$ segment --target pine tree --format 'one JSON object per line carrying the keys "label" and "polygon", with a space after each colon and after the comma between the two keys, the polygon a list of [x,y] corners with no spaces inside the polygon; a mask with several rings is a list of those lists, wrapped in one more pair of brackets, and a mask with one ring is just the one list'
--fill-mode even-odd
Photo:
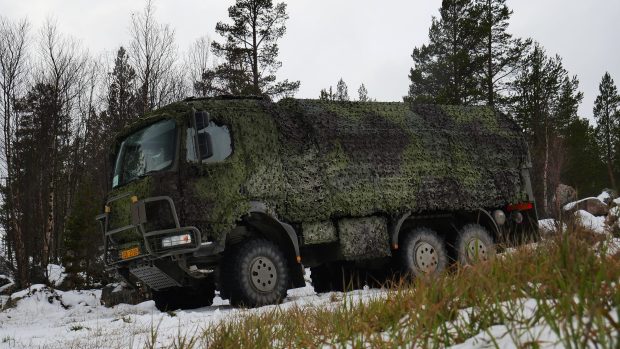
{"label": "pine tree", "polygon": [[274,5],[272,0],[236,0],[235,5],[229,8],[229,16],[232,20],[233,24],[218,22],[215,31],[227,40],[224,44],[213,42],[212,47],[215,55],[226,61],[214,70],[222,90],[235,94],[241,93],[246,94],[265,95],[275,97],[293,95],[299,87],[300,82],[287,80],[276,82],[275,72],[281,67],[281,62],[276,59],[279,51],[277,41],[283,37],[286,31],[285,23],[288,18],[285,2]]}
{"label": "pine tree", "polygon": [[334,96],[334,100],[342,102],[345,101],[349,101],[348,88],[346,84],[342,78],[337,82],[336,92]]}
{"label": "pine tree", "polygon": [[416,103],[431,103],[464,105],[476,103],[482,99],[477,78],[478,73],[482,71],[483,62],[479,54],[482,39],[478,25],[479,10],[471,0],[444,0],[440,9],[440,18],[433,18],[431,27],[429,31],[429,43],[413,50],[412,57],[414,64],[409,76],[411,83],[406,100]]}
{"label": "pine tree", "polygon": [[575,118],[568,126],[565,131],[565,144],[567,157],[566,164],[563,175],[563,182],[575,188],[582,197],[597,195],[601,189],[608,185],[608,180],[606,164],[598,157],[592,154],[600,154],[600,148],[597,141],[596,131],[589,123],[587,119]]}
{"label": "pine tree", "polygon": [[570,122],[576,119],[576,112],[582,97],[581,93],[577,92],[578,82],[576,77],[569,78],[559,56],[548,57],[544,49],[536,43],[532,52],[526,59],[527,63],[512,84],[514,96],[512,111],[516,120],[523,129],[533,155],[534,177],[540,179],[534,183],[535,195],[544,215],[551,214],[550,203],[553,190],[559,183],[563,158],[565,154],[565,150],[563,146],[563,135]]}
{"label": "pine tree", "polygon": [[613,80],[607,71],[602,78],[599,88],[599,94],[596,99],[593,110],[594,117],[597,123],[596,130],[597,137],[600,145],[602,158],[606,162],[608,174],[611,185],[614,189],[618,189],[616,184],[613,165],[617,159],[618,155],[617,151],[620,143],[620,97]]}
{"label": "pine tree", "polygon": [[531,39],[524,40],[512,37],[508,32],[509,20],[513,12],[506,6],[506,0],[476,0],[477,10],[472,12],[479,16],[479,25],[478,29],[482,39],[479,53],[483,61],[483,68],[481,72],[481,91],[487,104],[491,106],[501,105],[505,103],[505,94],[512,77],[519,69],[523,58],[532,43]]}
{"label": "pine tree", "polygon": [[364,84],[362,83],[358,90],[358,100],[361,102],[365,102],[369,101],[368,94],[368,92]]}

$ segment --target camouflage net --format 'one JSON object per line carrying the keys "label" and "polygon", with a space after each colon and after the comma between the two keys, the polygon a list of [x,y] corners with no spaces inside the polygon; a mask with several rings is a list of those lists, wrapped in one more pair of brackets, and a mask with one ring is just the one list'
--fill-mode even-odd
{"label": "camouflage net", "polygon": [[338,221],[338,227],[340,234],[340,249],[345,259],[353,260],[362,259],[372,259],[391,255],[386,219],[382,217],[366,217],[364,218],[346,218]]}
{"label": "camouflage net", "polygon": [[[234,142],[232,156],[221,163],[205,164],[186,164],[179,162],[180,184],[175,173],[162,174],[154,182],[150,195],[169,195],[175,200],[181,221],[209,232],[211,238],[217,240],[248,212],[251,200],[266,203],[282,221],[301,224],[307,243],[331,242],[337,234],[327,222],[341,218],[369,216],[379,214],[394,216],[406,212],[468,210],[480,207],[493,208],[528,199],[519,173],[527,157],[527,150],[518,127],[505,116],[486,107],[410,106],[403,103],[348,102],[284,99],[276,104],[263,100],[201,99],[177,103],[159,110],[140,120],[138,127],[170,115],[176,118],[180,127],[184,125],[192,110],[207,110],[215,123],[228,125]],[[355,242],[357,236],[352,227],[365,230],[369,223],[378,226],[370,230],[383,240],[383,230],[374,218],[362,223],[347,220],[337,225],[341,241]],[[180,159],[186,159],[185,139],[180,139]],[[350,256],[356,256],[366,247],[360,246],[361,250],[345,251]],[[111,194],[127,191],[122,186]],[[385,246],[381,245],[375,251],[382,251]]]}

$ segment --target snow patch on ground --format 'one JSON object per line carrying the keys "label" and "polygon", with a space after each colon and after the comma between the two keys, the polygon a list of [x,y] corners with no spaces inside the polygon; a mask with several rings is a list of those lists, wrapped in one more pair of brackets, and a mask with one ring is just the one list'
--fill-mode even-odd
{"label": "snow patch on ground", "polygon": [[[100,304],[101,290],[65,291],[54,290],[44,285],[34,285],[28,289],[17,292],[10,296],[15,304],[0,313],[0,337],[4,342],[0,346],[7,345],[13,348],[43,347],[50,348],[87,347],[108,348],[112,347],[143,348],[151,332],[157,329],[158,335],[156,347],[169,347],[180,334],[190,336],[198,335],[204,329],[224,321],[230,321],[254,314],[289,309],[293,307],[336,307],[341,305],[344,300],[355,303],[385,297],[387,291],[378,289],[367,289],[345,293],[326,293],[317,295],[311,285],[288,291],[288,296],[282,304],[250,309],[233,308],[219,297],[215,297],[213,306],[189,310],[179,310],[169,313],[163,313],[157,310],[153,301],[148,301],[135,305],[122,304],[111,308],[106,308]],[[199,343],[196,347],[205,347],[206,343]]]}
{"label": "snow patch on ground", "polygon": [[67,275],[65,272],[65,268],[63,266],[54,264],[48,264],[47,267],[47,271],[48,279],[50,283],[51,284],[57,287],[57,286],[61,285]]}
{"label": "snow patch on ground", "polygon": [[583,210],[579,210],[575,212],[575,216],[579,221],[581,226],[594,232],[600,234],[606,234],[607,230],[605,222],[605,216],[601,216],[599,217],[595,216],[588,212]]}
{"label": "snow patch on ground", "polygon": [[538,221],[540,233],[547,234],[556,232],[558,225],[557,221],[554,219],[550,218],[548,219],[542,219]]}

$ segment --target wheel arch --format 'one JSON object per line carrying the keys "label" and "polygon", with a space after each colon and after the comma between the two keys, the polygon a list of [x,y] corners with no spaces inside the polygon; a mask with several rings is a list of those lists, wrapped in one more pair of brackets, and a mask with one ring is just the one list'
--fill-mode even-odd
{"label": "wheel arch", "polygon": [[464,222],[463,226],[470,224],[478,224],[487,229],[497,244],[500,235],[500,231],[499,227],[495,221],[490,213],[486,210],[482,208],[479,208],[475,210],[470,212],[465,212],[459,215],[459,218]]}
{"label": "wheel arch", "polygon": [[[262,237],[277,244],[282,250],[286,257],[288,266],[291,273],[292,284],[296,287],[301,287],[305,285],[301,260],[299,242],[295,229],[290,224],[280,221],[269,209],[267,205],[261,202],[251,202],[248,214],[242,217],[240,225],[251,228],[252,232],[249,234],[257,234]],[[235,239],[226,238],[234,243]]]}

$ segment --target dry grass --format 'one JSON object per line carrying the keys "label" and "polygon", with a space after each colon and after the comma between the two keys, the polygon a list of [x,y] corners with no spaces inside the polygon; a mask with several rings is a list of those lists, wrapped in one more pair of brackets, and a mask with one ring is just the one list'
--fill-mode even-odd
{"label": "dry grass", "polygon": [[[523,337],[523,331],[542,325],[551,330],[559,342],[568,348],[597,347],[615,347],[619,345],[618,306],[620,302],[620,256],[604,256],[593,247],[600,242],[600,236],[581,229],[572,229],[536,245],[520,248],[511,253],[501,255],[493,262],[463,269],[456,266],[440,278],[433,280],[400,281],[391,285],[384,297],[355,303],[346,295],[335,307],[299,306],[257,314],[222,323],[198,333],[196,338],[181,338],[175,347],[192,347],[197,341],[215,348],[301,347],[312,348],[328,345],[336,347],[366,347],[379,348],[410,347],[439,348],[460,343],[496,325],[505,325],[511,340],[517,347],[538,347],[541,343],[535,334]],[[535,303],[533,312],[524,312],[524,299]]]}

